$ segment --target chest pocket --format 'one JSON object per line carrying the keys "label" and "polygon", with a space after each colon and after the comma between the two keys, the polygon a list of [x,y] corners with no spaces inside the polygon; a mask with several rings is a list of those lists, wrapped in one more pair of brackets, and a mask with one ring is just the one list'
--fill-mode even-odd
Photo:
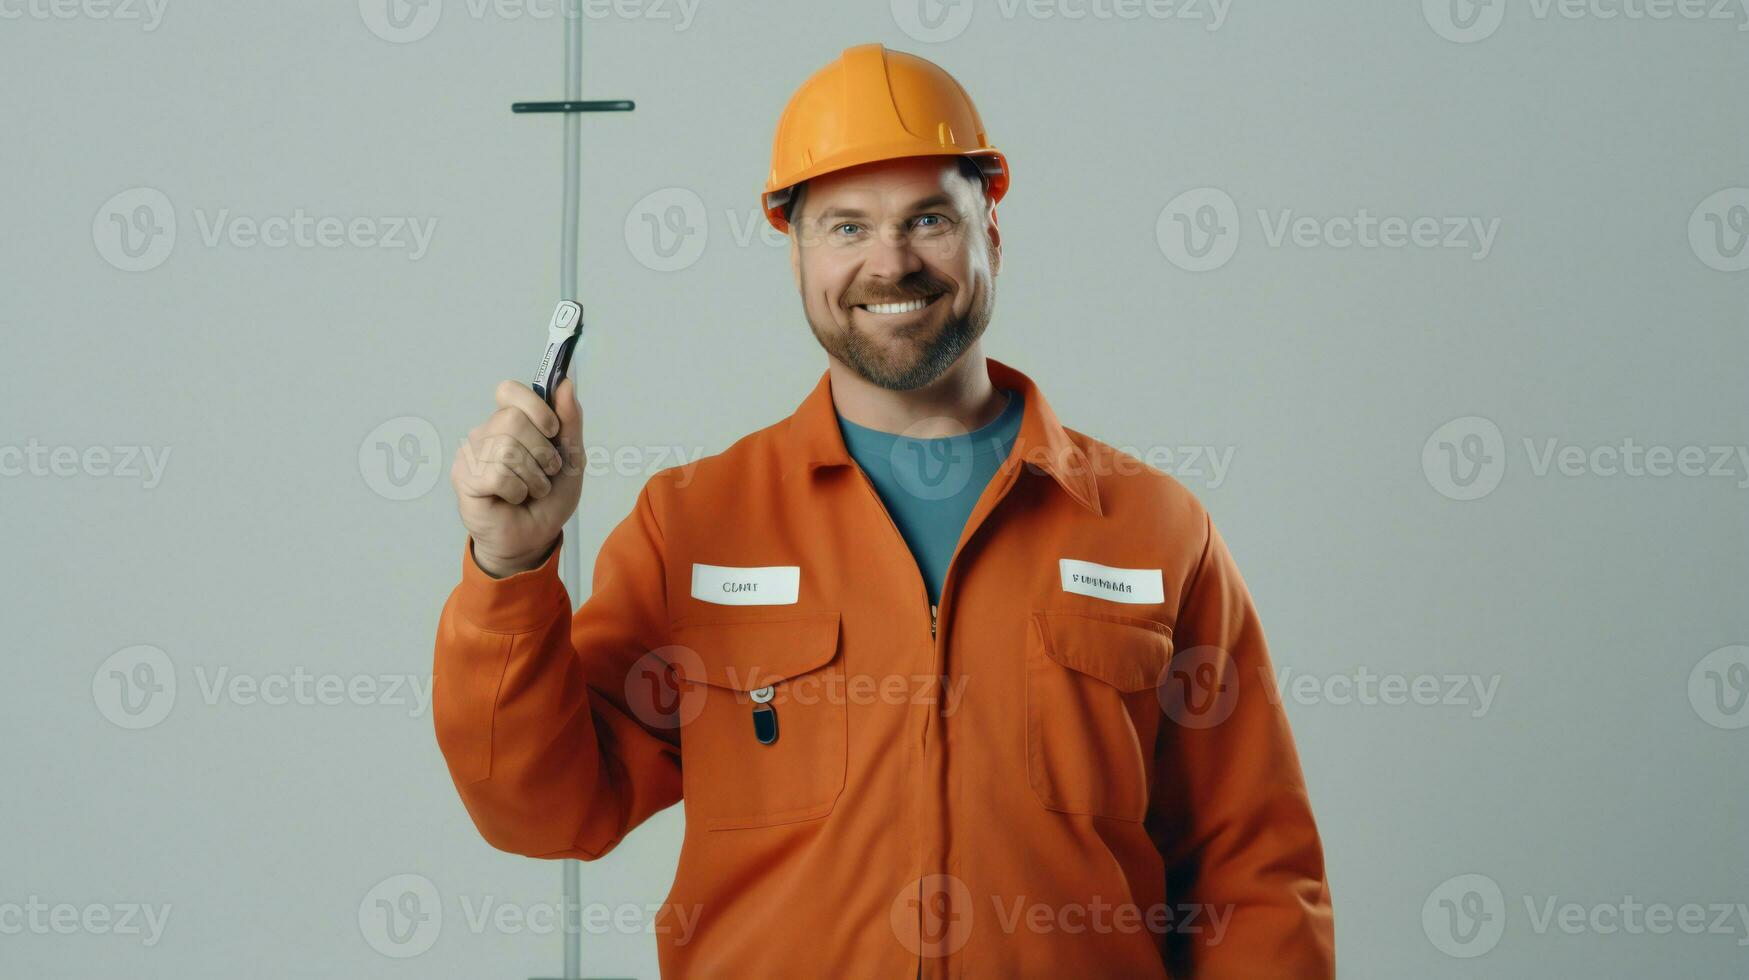
{"label": "chest pocket", "polygon": [[1048,809],[1134,821],[1142,821],[1147,813],[1152,751],[1163,713],[1156,691],[1172,654],[1171,628],[1151,620],[1105,613],[1034,610],[1028,630],[1026,709],[1028,776],[1035,795]]}
{"label": "chest pocket", "polygon": [[672,642],[688,651],[674,660],[684,707],[680,725],[684,806],[688,821],[712,830],[758,827],[815,819],[830,813],[845,783],[847,762],[847,719],[843,663],[839,651],[839,612],[830,611],[761,619],[704,622],[676,621],[671,628]]}

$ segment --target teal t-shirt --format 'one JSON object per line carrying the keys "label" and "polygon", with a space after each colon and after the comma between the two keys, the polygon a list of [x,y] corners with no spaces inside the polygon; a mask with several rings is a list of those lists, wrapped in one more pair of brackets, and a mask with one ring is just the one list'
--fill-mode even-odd
{"label": "teal t-shirt", "polygon": [[967,520],[988,482],[1009,453],[1019,431],[1024,409],[1021,392],[1003,389],[1010,397],[1000,416],[978,429],[961,435],[918,439],[869,428],[837,416],[847,450],[872,482],[924,575],[931,604],[938,604],[947,569]]}

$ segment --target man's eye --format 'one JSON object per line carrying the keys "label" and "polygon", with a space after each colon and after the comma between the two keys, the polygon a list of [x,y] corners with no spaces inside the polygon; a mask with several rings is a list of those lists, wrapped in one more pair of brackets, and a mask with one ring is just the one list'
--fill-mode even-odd
{"label": "man's eye", "polygon": [[[861,226],[852,222],[846,222],[835,225],[834,232],[840,232],[846,229],[860,229]],[[850,233],[854,234],[854,231]]]}
{"label": "man's eye", "polygon": [[917,227],[931,230],[943,227],[947,224],[947,219],[943,215],[931,213],[926,215],[921,216],[914,220]]}

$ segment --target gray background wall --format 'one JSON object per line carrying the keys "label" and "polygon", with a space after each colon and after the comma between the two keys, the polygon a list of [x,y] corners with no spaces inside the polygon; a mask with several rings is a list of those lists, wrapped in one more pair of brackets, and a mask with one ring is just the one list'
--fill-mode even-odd
{"label": "gray background wall", "polygon": [[[586,93],[637,99],[638,111],[585,122],[582,288],[592,327],[580,368],[588,444],[611,455],[585,482],[584,564],[651,471],[722,447],[792,410],[825,367],[795,299],[783,248],[763,234],[756,204],[777,111],[794,86],[847,45],[874,40],[939,61],[968,86],[1016,175],[1000,213],[1007,258],[986,350],[1034,375],[1068,425],[1162,462],[1209,504],[1264,614],[1327,849],[1345,977],[1742,976],[1749,967],[1749,711],[1746,531],[1749,235],[1748,15],[1739,4],[1651,8],[1670,17],[1601,16],[1618,7],[1345,3],[1019,4],[738,4],[627,0],[590,8]],[[551,5],[480,7],[444,0],[397,29],[380,1],[256,5],[170,0],[133,6],[0,0],[0,217],[6,683],[0,685],[0,976],[523,977],[556,973],[560,946],[541,910],[558,899],[559,866],[496,853],[476,836],[449,783],[423,701],[437,611],[458,577],[462,534],[445,474],[458,439],[490,409],[494,381],[524,375],[557,289],[558,119],[511,116],[509,102],[561,94],[562,30]],[[583,873],[593,917],[626,905],[629,927],[585,938],[595,975],[656,975],[642,911],[667,893],[682,823],[670,810]],[[1488,247],[1336,247],[1324,231],[1272,241],[1282,218],[1357,216],[1454,219],[1494,228]],[[1609,914],[1626,903],[1732,907],[1723,932],[1652,931]],[[1630,475],[1593,450],[1626,442],[1672,454],[1696,446],[1715,475]],[[302,215],[358,223],[351,242],[262,245],[249,228]],[[441,928],[391,935],[367,920],[404,894],[441,909]],[[126,906],[170,907],[157,937],[118,930]],[[1222,230],[1201,260],[1184,249],[1189,228]],[[1211,447],[1226,469],[1187,464],[1185,447]],[[32,901],[83,917],[65,934]],[[405,217],[432,231],[423,249],[394,227]]]}

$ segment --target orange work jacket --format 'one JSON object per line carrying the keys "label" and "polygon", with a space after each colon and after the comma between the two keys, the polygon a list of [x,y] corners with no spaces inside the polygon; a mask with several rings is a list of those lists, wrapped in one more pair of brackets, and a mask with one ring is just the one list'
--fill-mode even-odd
{"label": "orange work jacket", "polygon": [[599,859],[653,813],[683,801],[686,825],[674,883],[653,926],[664,977],[1118,977],[1322,978],[1334,976],[1333,920],[1321,843],[1258,618],[1232,557],[1201,504],[1175,479],[1061,424],[1027,375],[986,356],[993,384],[1025,394],[1018,440],[972,510],[933,609],[921,573],[876,492],[843,445],[827,373],[789,418],[741,438],[724,452],[655,473],[598,552],[590,598],[573,614],[552,555],[541,568],[494,580],[464,550],[461,581],[442,610],[435,647],[433,710],[437,740],[472,822],[494,848],[538,858]]}

